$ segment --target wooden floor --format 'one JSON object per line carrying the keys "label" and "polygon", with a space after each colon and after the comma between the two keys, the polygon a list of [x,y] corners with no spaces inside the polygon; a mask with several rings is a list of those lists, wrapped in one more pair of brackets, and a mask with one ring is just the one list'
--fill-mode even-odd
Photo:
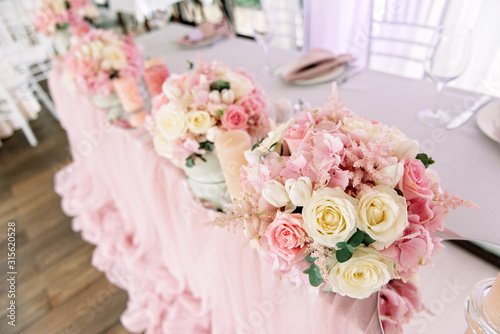
{"label": "wooden floor", "polygon": [[[19,131],[12,137],[4,140],[0,152],[0,281],[0,334],[21,333],[46,334],[58,333],[77,334],[128,333],[119,322],[119,318],[125,309],[128,294],[109,283],[101,272],[92,267],[90,263],[94,247],[83,241],[79,235],[71,230],[71,219],[60,210],[60,199],[53,189],[53,177],[57,170],[71,161],[65,132],[48,111],[43,110],[37,120],[30,123],[40,143],[36,148],[30,147],[23,134]],[[17,264],[16,301],[16,327],[8,325],[7,311],[8,304],[7,265],[7,225],[10,220],[16,222],[16,260]]]}

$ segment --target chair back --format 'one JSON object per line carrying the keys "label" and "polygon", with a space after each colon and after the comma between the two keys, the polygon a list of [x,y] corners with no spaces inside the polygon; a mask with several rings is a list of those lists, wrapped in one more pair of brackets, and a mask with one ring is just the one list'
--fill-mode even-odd
{"label": "chair back", "polygon": [[368,58],[368,66],[372,69],[418,78],[422,78],[424,74],[424,61],[429,48],[433,47],[430,42],[435,29],[442,25],[449,5],[450,0],[372,0],[372,12],[369,33]]}

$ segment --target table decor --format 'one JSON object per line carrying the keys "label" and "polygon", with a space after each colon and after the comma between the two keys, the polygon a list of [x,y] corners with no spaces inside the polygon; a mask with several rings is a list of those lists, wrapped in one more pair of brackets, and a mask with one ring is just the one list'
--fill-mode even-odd
{"label": "table decor", "polygon": [[[110,31],[94,29],[76,41],[64,59],[65,71],[73,80],[77,88],[83,93],[89,96],[96,107],[107,110],[119,108],[124,108],[126,113],[137,113],[143,109],[146,97],[141,96],[140,83],[143,67],[142,58],[132,36],[122,36]],[[133,119],[132,123],[141,123]]]}
{"label": "table decor", "polygon": [[440,239],[432,234],[444,228],[444,218],[450,209],[462,205],[475,206],[440,188],[440,180],[436,172],[428,167],[435,162],[425,154],[419,152],[418,142],[410,139],[399,130],[357,115],[346,108],[337,96],[336,84],[333,84],[333,94],[322,108],[306,110],[287,123],[280,126],[245,154],[249,164],[242,168],[240,183],[241,195],[228,210],[227,214],[223,214],[209,224],[230,228],[241,225],[251,245],[260,251],[264,259],[270,262],[274,271],[289,278],[293,284],[303,284],[357,299],[367,298],[393,280],[395,286],[409,280],[421,266],[431,264],[430,256],[441,249]]}
{"label": "table decor", "polygon": [[80,36],[86,33],[90,30],[90,22],[99,16],[99,12],[91,0],[39,0],[36,4],[33,17],[33,21],[38,31],[47,36],[51,36],[57,53],[61,55],[66,53],[70,47],[70,40],[72,35]]}
{"label": "table decor", "polygon": [[472,288],[470,295],[466,303],[466,317],[469,327],[466,334],[481,333],[491,334],[500,332],[500,274],[495,278],[486,279],[479,282]]}
{"label": "table decor", "polygon": [[169,72],[164,60],[158,57],[147,59],[144,63],[144,79],[150,95],[152,98],[162,93],[162,85],[169,75]]}
{"label": "table decor", "polygon": [[[155,148],[158,154],[167,158],[177,166],[193,174],[192,169],[200,168],[203,172],[195,174],[201,176],[205,173],[204,179],[198,179],[199,183],[212,184],[220,181],[213,179],[212,174],[222,175],[220,164],[214,162],[206,165],[206,154],[214,151],[214,143],[218,134],[234,130],[241,130],[249,134],[254,142],[266,134],[271,128],[267,98],[261,89],[255,83],[249,74],[243,70],[234,70],[219,62],[207,62],[200,57],[196,65],[192,64],[192,70],[180,75],[171,75],[162,86],[163,93],[155,98],[152,115],[153,120],[150,129],[154,139]],[[212,198],[214,194],[208,194],[202,199]],[[197,188],[194,192],[198,194],[205,191]]]}

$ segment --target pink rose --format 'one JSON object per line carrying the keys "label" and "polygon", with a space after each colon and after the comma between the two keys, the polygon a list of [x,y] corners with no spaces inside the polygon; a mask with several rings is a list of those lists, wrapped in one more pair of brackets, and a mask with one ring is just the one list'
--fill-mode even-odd
{"label": "pink rose", "polygon": [[240,129],[245,131],[248,127],[247,120],[248,122],[248,116],[244,111],[243,107],[235,105],[230,105],[226,110],[223,115],[221,120],[223,127],[229,130],[236,130]]}
{"label": "pink rose", "polygon": [[403,193],[406,199],[409,200],[419,197],[430,199],[434,198],[434,193],[430,189],[430,182],[427,178],[425,174],[425,167],[421,161],[417,159],[407,159],[403,160],[404,164],[404,172],[399,184],[399,188]]}
{"label": "pink rose", "polygon": [[297,153],[302,143],[308,140],[308,139],[312,133],[308,125],[305,124],[303,125],[296,124],[291,127],[285,131],[283,138],[287,145],[290,153],[291,154]]}
{"label": "pink rose", "polygon": [[240,99],[236,104],[244,108],[248,115],[260,114],[262,111],[264,107],[264,105],[261,100],[252,95],[248,95]]}
{"label": "pink rose", "polygon": [[303,228],[303,222],[301,214],[291,214],[278,211],[274,220],[267,228],[265,235],[268,239],[270,248],[280,257],[285,260],[290,264],[302,260],[306,254],[306,247],[305,238],[307,235]]}

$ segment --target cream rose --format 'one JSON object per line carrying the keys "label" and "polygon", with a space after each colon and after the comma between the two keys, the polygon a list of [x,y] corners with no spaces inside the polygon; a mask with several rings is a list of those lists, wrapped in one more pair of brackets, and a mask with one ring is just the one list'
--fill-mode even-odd
{"label": "cream rose", "polygon": [[294,205],[299,206],[304,206],[305,202],[312,196],[313,187],[310,178],[306,177],[300,177],[297,180],[293,179],[288,179],[285,184],[285,188],[289,196],[290,200]]}
{"label": "cream rose", "polygon": [[344,263],[336,262],[330,272],[330,276],[332,283],[332,290],[344,296],[348,296],[352,298],[363,299],[368,297],[388,283],[391,278],[394,278],[393,265],[392,261],[377,252],[373,249],[366,247],[358,247],[351,258]]}
{"label": "cream rose", "polygon": [[162,106],[159,110],[156,117],[156,124],[158,129],[164,138],[168,140],[175,140],[186,132],[187,126],[182,112],[176,108],[175,104],[169,103],[169,104]]}
{"label": "cream rose", "polygon": [[106,45],[103,50],[103,55],[104,59],[108,61],[111,65],[112,68],[116,70],[120,70],[126,67],[127,65],[127,61],[126,56],[122,48],[118,46],[114,45]]}
{"label": "cream rose", "polygon": [[199,134],[204,134],[213,126],[215,122],[212,118],[209,113],[205,111],[201,111],[197,110],[198,111],[191,111],[187,113],[185,117],[188,129],[194,133]]}
{"label": "cream rose", "polygon": [[308,234],[317,242],[322,245],[335,248],[338,242],[346,241],[353,235],[356,230],[356,208],[357,200],[348,195],[340,187],[332,188],[325,187],[315,191],[310,199],[306,201],[302,212],[304,219],[304,227]]}
{"label": "cream rose", "polygon": [[378,185],[367,191],[361,191],[358,196],[357,216],[358,214],[357,227],[366,233],[376,241],[372,246],[379,250],[387,247],[400,237],[402,236],[404,230],[408,225],[406,201],[404,197],[399,196],[394,189],[386,185]]}
{"label": "cream rose", "polygon": [[165,139],[164,137],[160,135],[156,135],[153,141],[155,149],[159,155],[163,156],[171,160],[174,156],[174,149],[171,142]]}
{"label": "cream rose", "polygon": [[391,157],[387,159],[392,164],[383,168],[378,169],[379,171],[385,179],[376,181],[375,182],[376,185],[385,184],[393,188],[398,184],[402,177],[404,172],[404,165],[398,162],[398,159],[395,157]]}
{"label": "cream rose", "polygon": [[369,141],[380,133],[380,131],[383,126],[380,124],[374,124],[369,120],[365,118],[357,116],[351,117],[346,117],[342,120],[343,126],[345,130],[349,131],[351,138],[357,141]]}
{"label": "cream rose", "polygon": [[262,195],[267,202],[276,207],[279,208],[286,206],[290,200],[287,192],[284,185],[279,182],[275,180],[270,180],[266,182],[266,183],[262,191]]}
{"label": "cream rose", "polygon": [[243,97],[247,95],[253,91],[254,87],[250,79],[245,76],[232,71],[228,69],[220,79],[226,81],[230,83],[230,89],[233,91],[235,100],[238,100]]}
{"label": "cream rose", "polygon": [[414,159],[419,151],[419,143],[415,140],[411,140],[395,126],[394,126],[389,129],[390,136],[390,140],[389,144],[393,153],[400,161],[405,158],[410,159],[408,158]]}

